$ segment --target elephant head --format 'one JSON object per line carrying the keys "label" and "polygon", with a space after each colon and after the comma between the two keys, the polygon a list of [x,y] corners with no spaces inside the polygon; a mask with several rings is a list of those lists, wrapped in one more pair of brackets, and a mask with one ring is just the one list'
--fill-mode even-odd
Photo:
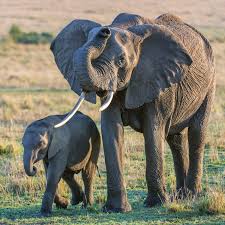
{"label": "elephant head", "polygon": [[49,126],[48,124],[44,123],[40,120],[41,121],[36,121],[27,127],[23,137],[22,139],[22,143],[24,148],[23,160],[24,166],[25,171],[28,176],[33,176],[36,174],[37,170],[34,164],[39,161],[45,158],[46,156],[49,160],[50,159],[65,145],[64,142],[65,141],[61,136],[63,135],[60,135],[60,130],[57,130],[53,129],[53,125]]}
{"label": "elephant head", "polygon": [[45,157],[47,153],[48,140],[48,136],[47,131],[45,131],[38,129],[33,129],[28,127],[23,137],[22,142],[24,149],[24,153],[23,157],[24,167],[25,171],[28,176],[33,176],[36,174],[37,170],[33,163],[35,163],[39,161]]}
{"label": "elephant head", "polygon": [[[69,83],[72,89],[78,94],[85,93],[85,99],[95,104],[95,97],[96,93],[101,96],[108,94],[106,106],[108,106],[112,99],[113,93],[126,89],[125,108],[136,108],[155,99],[159,95],[161,91],[182,80],[184,73],[185,66],[190,66],[192,62],[187,50],[178,37],[177,37],[163,25],[159,25],[145,18],[136,15],[128,14],[121,14],[116,17],[111,25],[102,27],[100,24],[85,20],[76,20],[71,23],[61,31],[51,45],[51,49],[55,57],[55,60],[60,70]],[[104,105],[103,109],[107,108]]]}

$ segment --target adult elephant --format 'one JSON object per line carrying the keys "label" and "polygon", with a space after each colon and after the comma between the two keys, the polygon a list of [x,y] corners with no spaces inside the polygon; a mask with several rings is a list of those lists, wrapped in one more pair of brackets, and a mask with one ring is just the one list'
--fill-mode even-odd
{"label": "adult elephant", "polygon": [[[103,104],[101,110],[105,109],[101,115],[101,125],[107,173],[107,201],[104,207],[104,211],[119,212],[124,212],[132,209],[128,202],[123,174],[124,134],[123,126],[128,125],[138,131],[143,133],[145,142],[146,164],[146,176],[148,192],[144,205],[151,207],[166,200],[164,172],[164,141],[167,140],[172,150],[178,190],[188,189],[195,194],[201,190],[201,183],[204,145],[207,125],[213,97],[215,84],[214,71],[214,58],[209,42],[198,31],[175,16],[168,14],[162,15],[154,20],[150,20],[137,15],[122,13],[115,18],[111,25],[105,26],[86,20],[75,20],[63,29],[52,43],[51,48],[59,69],[68,81],[72,89],[78,94],[82,93],[79,103],[85,98],[94,104],[96,94],[100,96]],[[76,110],[76,106],[71,112],[67,119],[57,126],[63,125]]]}

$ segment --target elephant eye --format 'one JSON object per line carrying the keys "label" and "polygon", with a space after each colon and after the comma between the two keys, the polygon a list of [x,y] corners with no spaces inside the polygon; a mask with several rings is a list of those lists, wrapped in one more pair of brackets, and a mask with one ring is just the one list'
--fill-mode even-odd
{"label": "elephant eye", "polygon": [[118,67],[122,68],[122,66],[123,68],[126,63],[126,60],[124,55],[122,55],[118,58],[117,63]]}

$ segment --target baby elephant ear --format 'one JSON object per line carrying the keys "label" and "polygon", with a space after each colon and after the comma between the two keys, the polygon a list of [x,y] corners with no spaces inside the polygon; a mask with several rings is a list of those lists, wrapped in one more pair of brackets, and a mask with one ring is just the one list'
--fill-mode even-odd
{"label": "baby elephant ear", "polygon": [[151,102],[152,101],[159,96],[160,92],[168,88],[174,84],[180,82],[184,78],[185,74],[185,67],[190,66],[192,62],[192,60],[184,46],[180,40],[170,31],[164,26],[145,24],[143,25],[134,26],[128,29],[141,38],[140,51],[139,61],[136,67],[133,71],[129,85],[126,94],[126,101],[125,99],[126,108],[136,108],[141,106],[145,103]]}
{"label": "baby elephant ear", "polygon": [[48,151],[48,159],[50,159],[54,157],[59,151],[66,151],[67,149],[67,141],[70,137],[70,133],[66,127],[64,125],[63,129],[59,128],[60,129],[57,129],[52,126],[49,130],[50,141]]}
{"label": "baby elephant ear", "polygon": [[[96,27],[102,26],[100,24],[87,20],[74,20],[63,29],[57,36],[53,41],[50,48],[55,58],[55,61],[60,71],[68,82],[72,90],[76,92],[79,96],[82,91],[79,84],[79,80],[76,76],[74,67],[73,58],[74,52],[79,48],[84,45],[87,40],[89,31]],[[93,93],[86,96],[86,100],[88,100],[95,104],[95,94]]]}

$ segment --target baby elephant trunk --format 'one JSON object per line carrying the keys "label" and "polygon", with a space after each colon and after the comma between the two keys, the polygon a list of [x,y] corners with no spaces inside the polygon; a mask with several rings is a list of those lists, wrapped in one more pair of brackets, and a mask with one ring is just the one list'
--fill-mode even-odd
{"label": "baby elephant trunk", "polygon": [[23,160],[24,164],[24,167],[25,171],[28,176],[34,176],[36,174],[37,170],[35,166],[33,165],[32,154],[33,156],[32,152],[27,152],[25,153],[24,154]]}

